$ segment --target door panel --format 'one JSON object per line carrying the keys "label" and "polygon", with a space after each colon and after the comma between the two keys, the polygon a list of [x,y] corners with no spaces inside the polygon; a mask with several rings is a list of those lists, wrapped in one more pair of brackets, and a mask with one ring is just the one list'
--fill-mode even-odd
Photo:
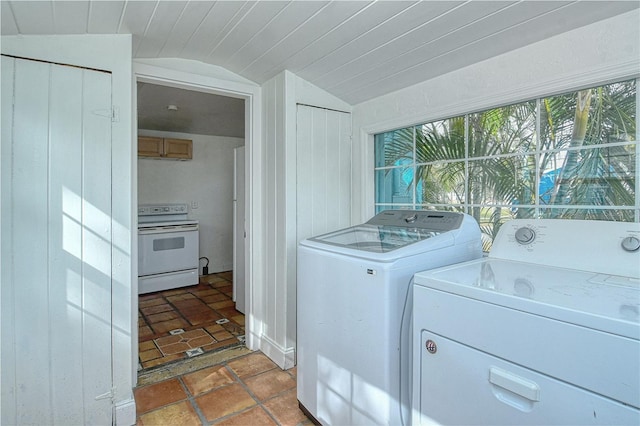
{"label": "door panel", "polygon": [[[2,57],[2,300],[2,424],[111,424],[112,406],[110,395],[112,383],[111,361],[111,239],[111,77],[108,73],[27,60]],[[4,132],[5,124],[11,122],[12,132]]]}
{"label": "door panel", "polygon": [[347,113],[302,105],[298,105],[297,110],[297,241],[313,236],[350,226],[351,172],[351,115]]}

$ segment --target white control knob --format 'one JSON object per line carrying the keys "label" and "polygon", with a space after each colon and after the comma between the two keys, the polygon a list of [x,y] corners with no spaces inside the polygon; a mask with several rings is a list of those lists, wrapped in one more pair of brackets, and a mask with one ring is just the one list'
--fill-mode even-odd
{"label": "white control knob", "polygon": [[515,239],[519,244],[524,245],[532,243],[535,239],[536,235],[534,230],[528,227],[522,227],[517,230],[515,234]]}
{"label": "white control knob", "polygon": [[624,238],[621,243],[622,248],[626,251],[631,252],[636,251],[640,249],[640,239],[637,237],[633,236],[629,236],[629,237]]}

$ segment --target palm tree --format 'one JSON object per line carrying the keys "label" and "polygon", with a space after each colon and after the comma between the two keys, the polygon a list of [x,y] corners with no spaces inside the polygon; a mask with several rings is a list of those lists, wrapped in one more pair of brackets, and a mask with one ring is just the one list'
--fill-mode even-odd
{"label": "palm tree", "polygon": [[[564,159],[556,165],[559,172],[548,204],[555,205],[633,206],[635,202],[635,154],[633,145],[599,146],[604,144],[632,141],[636,131],[635,102],[636,89],[635,81],[628,81],[580,91],[573,95],[557,96],[543,100],[541,112],[542,122],[542,149],[567,149]],[[580,209],[558,209],[552,209],[551,217],[564,218],[616,220],[633,221],[634,217],[632,210]],[[549,165],[556,161],[557,152],[542,152],[540,171],[555,167]]]}
{"label": "palm tree", "polygon": [[[635,198],[635,153],[633,145],[592,146],[626,140],[635,135],[635,80],[542,99],[538,108],[535,101],[521,103],[390,132],[384,145],[384,165],[390,167],[415,161],[415,170],[407,187],[422,187],[418,200],[427,204],[450,205],[452,209],[463,210],[466,203],[486,236],[486,249],[504,221],[509,218],[534,217],[537,211],[528,205],[594,205],[594,209],[555,209],[553,217],[576,218],[603,218],[613,220],[633,220],[633,212],[629,210],[601,210],[597,206],[633,206]],[[537,115],[540,119],[539,156],[536,155]],[[553,186],[546,194],[540,185],[543,181]]]}

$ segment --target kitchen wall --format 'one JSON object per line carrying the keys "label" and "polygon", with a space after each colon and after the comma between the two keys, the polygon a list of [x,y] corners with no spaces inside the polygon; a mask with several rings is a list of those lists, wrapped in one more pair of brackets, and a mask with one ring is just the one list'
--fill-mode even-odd
{"label": "kitchen wall", "polygon": [[[172,132],[164,132],[148,130],[139,130],[139,135],[189,139],[193,141],[193,159],[184,161],[138,158],[138,204],[165,203],[189,203],[189,218],[199,220],[200,234],[200,257],[205,256],[209,259],[209,273],[233,270],[233,206],[234,148],[244,145],[245,141],[241,138],[200,135]],[[202,260],[200,268],[206,263]]]}

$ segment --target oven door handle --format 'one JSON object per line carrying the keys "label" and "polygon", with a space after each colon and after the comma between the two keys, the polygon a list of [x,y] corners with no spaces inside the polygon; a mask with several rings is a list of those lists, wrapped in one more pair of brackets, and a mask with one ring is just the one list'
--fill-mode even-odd
{"label": "oven door handle", "polygon": [[139,235],[157,234],[166,233],[181,232],[198,231],[198,224],[195,225],[171,225],[165,226],[147,227],[139,228]]}

